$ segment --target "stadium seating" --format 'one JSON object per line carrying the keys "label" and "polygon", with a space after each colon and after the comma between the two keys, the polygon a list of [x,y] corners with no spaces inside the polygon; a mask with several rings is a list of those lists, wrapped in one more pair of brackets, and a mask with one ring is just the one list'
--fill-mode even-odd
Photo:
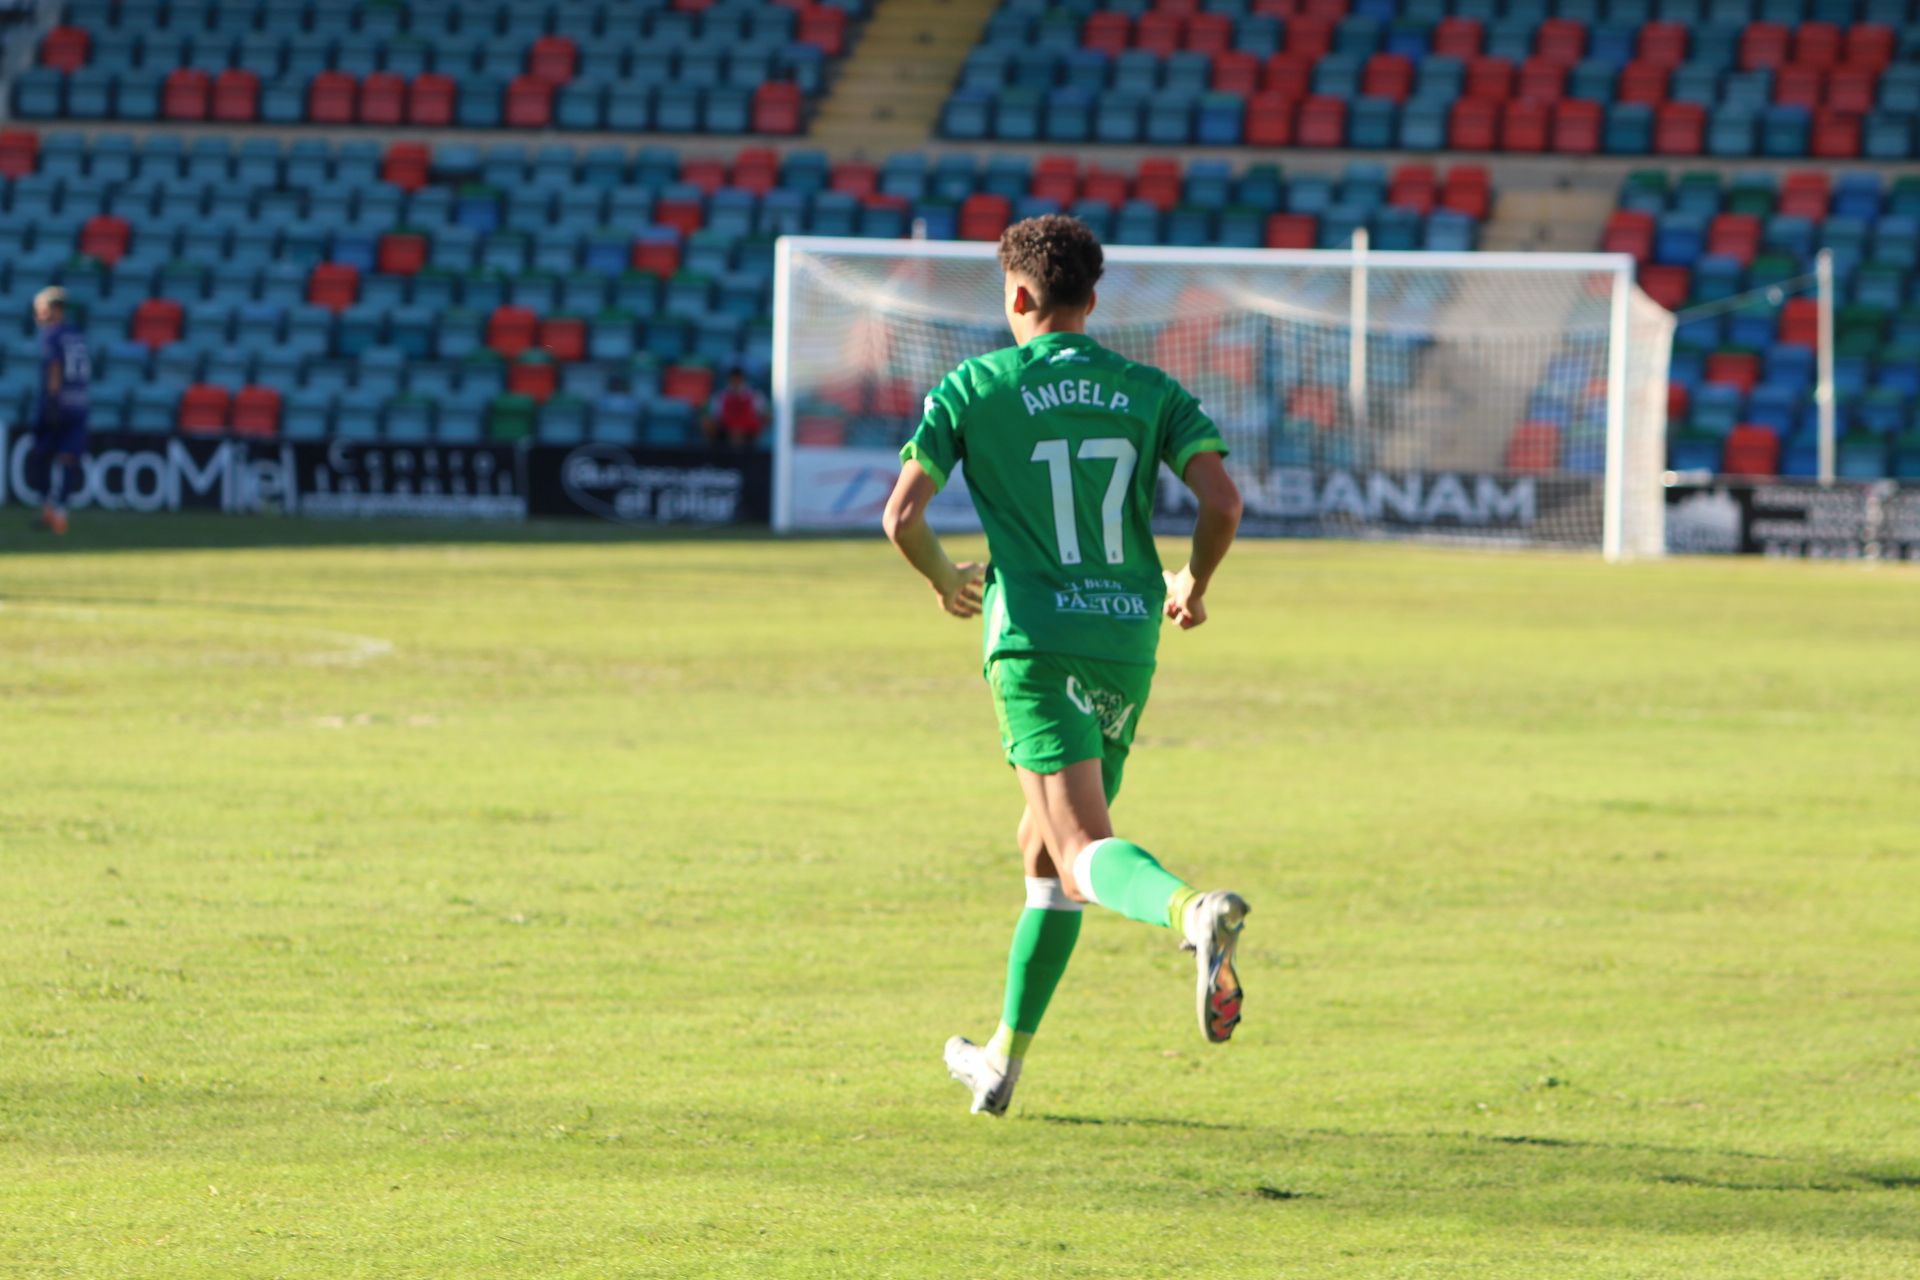
{"label": "stadium seating", "polygon": [[32,293],[61,282],[96,351],[95,422],[99,428],[443,440],[540,438],[686,444],[717,376],[736,366],[764,386],[769,369],[773,238],[783,232],[896,237],[920,221],[931,236],[996,239],[1010,218],[1070,207],[1115,242],[1254,246],[1344,244],[1364,224],[1380,247],[1471,249],[1488,205],[1487,174],[1474,166],[1350,164],[1342,173],[1286,175],[1278,166],[1144,160],[1137,169],[1087,165],[1072,157],[896,154],[880,164],[831,163],[821,151],[744,148],[723,159],[651,147],[344,141],[55,133],[0,129],[0,291],[15,341],[0,365],[0,413],[29,409],[38,365],[27,344]]}
{"label": "stadium seating", "polygon": [[1782,174],[1687,172],[1671,179],[1663,170],[1630,174],[1602,246],[1637,258],[1642,286],[1659,302],[1674,310],[1722,301],[1773,285],[1786,285],[1777,301],[1763,295],[1743,307],[1682,322],[1676,336],[1671,377],[1676,408],[1670,430],[1672,466],[1753,474],[1812,475],[1816,465],[1814,385],[1818,317],[1808,281],[1818,249],[1832,249],[1836,283],[1835,377],[1839,475],[1861,479],[1880,478],[1911,462],[1920,380],[1920,176],[1802,170]]}
{"label": "stadium seating", "polygon": [[12,111],[21,119],[81,118],[396,126],[795,134],[869,6],[868,0],[570,0],[551,6],[423,0],[368,4],[260,0],[70,0],[40,43],[37,66],[14,81]]}
{"label": "stadium seating", "polygon": [[1380,149],[1900,159],[1912,158],[1920,103],[1920,35],[1909,0],[1379,0],[1004,0],[969,59],[942,119],[946,136],[969,140],[1334,147]]}

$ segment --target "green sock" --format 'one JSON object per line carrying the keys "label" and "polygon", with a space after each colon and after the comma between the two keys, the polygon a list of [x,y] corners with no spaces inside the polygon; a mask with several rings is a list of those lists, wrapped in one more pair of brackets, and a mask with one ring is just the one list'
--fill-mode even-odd
{"label": "green sock", "polygon": [[1092,900],[1137,921],[1179,930],[1185,905],[1200,895],[1184,882],[1164,869],[1148,852],[1131,842],[1109,837],[1089,844],[1075,860],[1075,877],[1082,893]]}
{"label": "green sock", "polygon": [[1066,968],[1079,935],[1082,917],[1080,906],[1065,897],[1058,880],[1028,878],[1028,905],[1018,921],[1009,953],[1007,982],[1001,1026],[986,1047],[991,1054],[1005,1061],[1023,1058]]}

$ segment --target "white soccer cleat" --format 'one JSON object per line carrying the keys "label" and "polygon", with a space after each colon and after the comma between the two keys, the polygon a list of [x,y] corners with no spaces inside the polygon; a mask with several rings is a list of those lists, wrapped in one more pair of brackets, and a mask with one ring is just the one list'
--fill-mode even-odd
{"label": "white soccer cleat", "polygon": [[1210,1043],[1226,1043],[1241,1020],[1243,993],[1234,960],[1243,920],[1251,908],[1234,892],[1217,890],[1206,893],[1189,907],[1186,916],[1185,939],[1181,949],[1195,951],[1198,976],[1198,1014],[1202,1032]]}
{"label": "white soccer cleat", "polygon": [[943,1057],[952,1078],[966,1086],[972,1094],[971,1113],[1003,1116],[1007,1109],[1020,1073],[1021,1062],[1013,1061],[1004,1072],[994,1066],[983,1048],[960,1036],[948,1040]]}

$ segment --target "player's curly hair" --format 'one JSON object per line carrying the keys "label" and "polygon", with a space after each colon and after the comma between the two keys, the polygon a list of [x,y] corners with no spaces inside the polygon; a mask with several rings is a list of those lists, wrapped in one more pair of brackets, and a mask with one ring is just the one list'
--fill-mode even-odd
{"label": "player's curly hair", "polygon": [[1042,309],[1085,307],[1104,271],[1103,249],[1088,225],[1069,215],[1049,214],[1010,224],[1001,237],[998,256],[1002,269],[1032,284],[1037,292],[1036,301]]}

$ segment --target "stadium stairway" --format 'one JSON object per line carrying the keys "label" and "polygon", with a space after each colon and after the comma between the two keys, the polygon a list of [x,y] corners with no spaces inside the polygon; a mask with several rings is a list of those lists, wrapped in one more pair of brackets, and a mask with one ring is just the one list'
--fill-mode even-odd
{"label": "stadium stairway", "polygon": [[810,143],[859,159],[876,158],[890,151],[922,146],[937,134],[937,120],[961,68],[997,7],[997,0],[880,0],[861,38],[836,77],[812,124]]}
{"label": "stadium stairway", "polygon": [[1614,192],[1603,186],[1577,187],[1565,182],[1558,187],[1545,189],[1524,188],[1498,189],[1490,219],[1482,227],[1479,247],[1484,250],[1505,251],[1590,252],[1599,242],[1614,206]]}

